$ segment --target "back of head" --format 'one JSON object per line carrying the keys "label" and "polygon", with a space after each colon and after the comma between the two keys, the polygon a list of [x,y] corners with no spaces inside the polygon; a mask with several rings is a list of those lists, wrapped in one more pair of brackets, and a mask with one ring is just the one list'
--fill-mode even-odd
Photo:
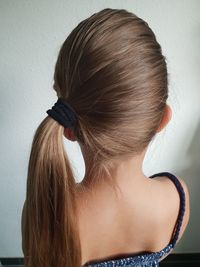
{"label": "back of head", "polygon": [[136,154],[142,151],[148,144],[154,135],[162,118],[168,94],[167,75],[165,58],[162,54],[160,45],[158,43],[154,34],[146,22],[124,9],[120,10],[107,8],[95,14],[81,22],[71,33],[62,46],[56,65],[54,78],[57,94],[67,100],[75,110],[78,115],[78,125],[74,128],[74,133],[79,144],[84,146],[91,158],[95,163],[96,170],[112,161]]}
{"label": "back of head", "polygon": [[[61,47],[55,67],[54,80],[54,88],[59,96],[72,106],[76,113],[78,120],[73,130],[77,141],[83,149],[87,151],[88,163],[86,170],[89,176],[98,179],[104,172],[108,174],[117,162],[138,154],[147,146],[154,136],[163,116],[168,94],[168,83],[166,62],[159,45],[153,32],[145,21],[124,9],[116,9],[106,8],[94,14],[81,22],[77,26],[69,35]],[[63,139],[64,128],[51,118],[47,116],[39,126],[35,134],[30,157],[27,184],[25,231],[24,238],[25,267],[42,266],[81,267],[81,251],[77,223],[75,197],[75,181],[73,171],[63,145]]]}

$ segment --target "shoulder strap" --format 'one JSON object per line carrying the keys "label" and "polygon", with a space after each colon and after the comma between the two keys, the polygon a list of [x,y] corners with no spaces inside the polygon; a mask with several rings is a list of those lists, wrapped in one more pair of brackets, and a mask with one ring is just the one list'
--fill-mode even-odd
{"label": "shoulder strap", "polygon": [[185,194],[182,186],[178,178],[174,175],[168,172],[160,172],[162,173],[157,173],[149,177],[149,178],[153,178],[159,176],[165,176],[169,178],[175,185],[179,193],[180,199],[180,207],[178,216],[176,224],[174,229],[173,236],[170,242],[171,245],[172,243],[172,248],[174,247],[177,241],[179,234],[182,223],[185,210]]}

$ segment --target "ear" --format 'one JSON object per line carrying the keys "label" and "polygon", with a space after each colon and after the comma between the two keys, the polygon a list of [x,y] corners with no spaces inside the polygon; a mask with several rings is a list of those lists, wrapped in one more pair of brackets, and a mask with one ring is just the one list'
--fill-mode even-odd
{"label": "ear", "polygon": [[167,104],[166,105],[163,117],[158,128],[156,132],[158,133],[159,132],[168,124],[171,119],[172,115],[172,111],[171,107]]}
{"label": "ear", "polygon": [[71,141],[76,141],[73,131],[71,128],[64,128],[64,136]]}

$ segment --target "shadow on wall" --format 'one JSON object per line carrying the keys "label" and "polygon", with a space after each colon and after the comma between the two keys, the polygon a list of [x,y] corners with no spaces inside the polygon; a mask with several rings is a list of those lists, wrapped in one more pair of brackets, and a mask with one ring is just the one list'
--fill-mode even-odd
{"label": "shadow on wall", "polygon": [[[186,240],[184,242],[180,242],[178,246],[181,250],[187,249],[186,253],[200,252],[200,233],[199,229],[200,223],[200,210],[199,206],[200,198],[200,121],[194,135],[194,136],[190,145],[187,152],[188,160],[188,167],[177,172],[180,176],[186,183],[188,187],[190,195],[190,217],[189,222],[182,238],[182,240]],[[187,244],[187,248],[183,248],[183,244]],[[197,250],[198,247],[198,252]]]}

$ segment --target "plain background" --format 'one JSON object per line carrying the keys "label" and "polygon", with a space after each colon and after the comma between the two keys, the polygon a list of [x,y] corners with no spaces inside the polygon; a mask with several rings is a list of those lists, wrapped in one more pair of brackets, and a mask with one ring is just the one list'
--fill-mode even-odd
{"label": "plain background", "polygon": [[[157,0],[121,1],[117,0],[103,1],[94,1],[12,0],[0,0],[0,7],[0,88],[1,92],[0,103],[1,128],[0,135],[1,144],[0,163],[0,257],[22,257],[21,242],[21,213],[26,191],[27,168],[33,134],[41,121],[47,116],[46,112],[57,100],[56,94],[52,88],[54,67],[57,56],[61,45],[71,31],[80,21],[106,7],[115,8],[123,8],[134,13],[145,20],[154,31],[167,59],[169,78],[169,103],[173,110],[172,120],[165,130],[160,133],[149,147],[144,163],[144,171],[147,176],[162,171],[169,171],[183,178],[187,184],[191,195],[191,211],[189,224],[181,240],[174,249],[174,253],[200,252],[200,235],[199,231],[200,219],[200,210],[199,206],[200,198],[199,190],[200,186],[200,163],[199,159],[200,145],[200,107],[199,103],[200,97],[200,55],[199,51],[200,45],[200,1],[190,0],[169,1]],[[72,163],[78,182],[84,175],[84,162],[77,143],[65,140],[65,146]]]}

